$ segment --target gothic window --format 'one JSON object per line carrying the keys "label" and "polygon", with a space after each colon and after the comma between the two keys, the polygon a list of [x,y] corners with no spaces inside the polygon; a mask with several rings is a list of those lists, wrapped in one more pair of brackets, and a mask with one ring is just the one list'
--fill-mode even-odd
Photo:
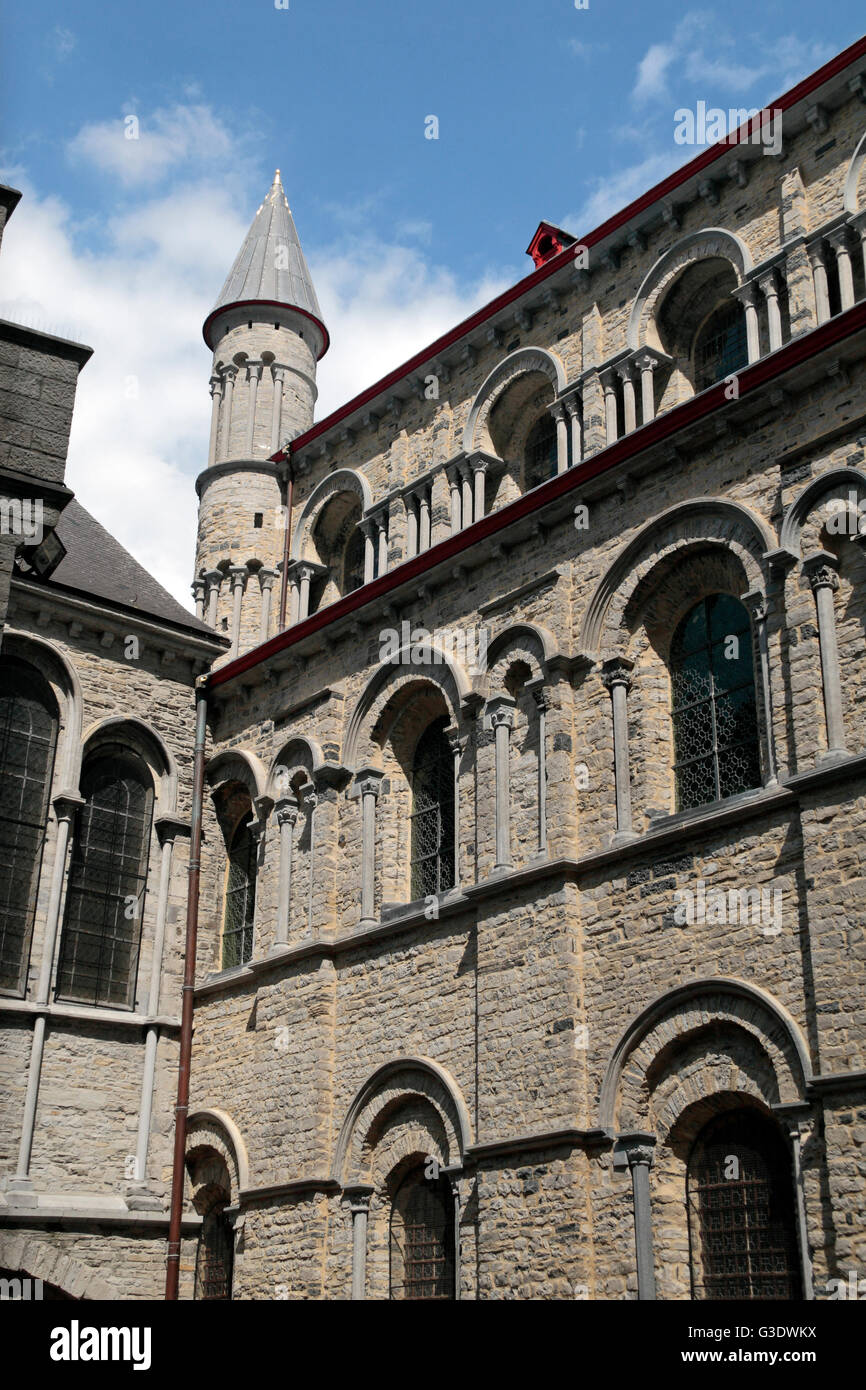
{"label": "gothic window", "polygon": [[743,605],[729,595],[717,594],[700,600],[680,623],[673,640],[670,661],[677,810],[687,810],[760,786],[760,760],[749,615]]}
{"label": "gothic window", "polygon": [[454,1202],[447,1179],[442,1176],[435,1178],[425,1176],[425,1164],[420,1164],[407,1173],[396,1193],[392,1210],[390,1236],[391,1298],[401,1300],[453,1300],[455,1279],[454,1240]]}
{"label": "gothic window", "polygon": [[699,392],[713,385],[746,365],[748,360],[745,311],[742,305],[734,301],[722,305],[711,314],[697,334],[694,350],[695,389]]}
{"label": "gothic window", "polygon": [[525,454],[525,474],[527,491],[539,485],[555,475],[557,471],[557,434],[555,421],[549,413],[545,412],[534,424],[527,439]]}
{"label": "gothic window", "polygon": [[0,775],[4,792],[0,804],[0,861],[4,865],[0,886],[0,990],[21,993],[25,985],[47,819],[58,726],[58,709],[49,685],[36,670],[11,658],[0,662]]}
{"label": "gothic window", "polygon": [[232,1295],[233,1247],[233,1231],[225,1215],[228,1200],[224,1192],[214,1197],[204,1214],[198,1242],[195,1277],[195,1299],[201,1301],[229,1301]]}
{"label": "gothic window", "polygon": [[791,1161],[777,1127],[758,1110],[743,1108],[716,1116],[699,1134],[689,1158],[687,1174],[688,1208],[693,1298],[703,1300],[757,1300],[800,1299],[801,1289],[795,1230]]}
{"label": "gothic window", "polygon": [[253,951],[253,931],[257,869],[257,845],[251,829],[251,819],[245,816],[237,826],[230,842],[225,900],[222,969],[229,969],[244,964],[251,959]]}
{"label": "gothic window", "polygon": [[57,978],[57,997],[98,1005],[133,1006],[152,820],[153,784],[147,768],[135,754],[118,746],[98,750],[86,760],[81,780],[82,805],[71,858],[65,918]]}
{"label": "gothic window", "polygon": [[428,727],[419,740],[414,755],[412,775],[411,850],[411,897],[414,901],[447,891],[454,886],[454,836],[455,814],[454,791],[454,758],[444,731],[448,719],[444,716]]}

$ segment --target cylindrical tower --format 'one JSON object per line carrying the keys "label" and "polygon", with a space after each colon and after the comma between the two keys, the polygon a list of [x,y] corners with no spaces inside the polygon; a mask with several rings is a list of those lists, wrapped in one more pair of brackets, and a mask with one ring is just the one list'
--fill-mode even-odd
{"label": "cylindrical tower", "polygon": [[270,191],[258,211],[215,306],[203,326],[204,339],[213,352],[211,429],[208,465],[198,478],[199,521],[193,590],[199,614],[217,630],[232,637],[231,658],[260,643],[277,630],[279,582],[277,567],[283,554],[285,518],[278,466],[268,461],[285,443],[313,424],[317,363],[330,342],[278,171]]}

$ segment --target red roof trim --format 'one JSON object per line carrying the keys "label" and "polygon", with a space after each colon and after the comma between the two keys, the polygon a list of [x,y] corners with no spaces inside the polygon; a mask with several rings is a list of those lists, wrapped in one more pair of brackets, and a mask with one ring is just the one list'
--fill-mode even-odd
{"label": "red roof trim", "polygon": [[[665,439],[727,404],[724,380],[611,445],[589,459],[437,545],[407,561],[223,667],[208,676],[208,689],[213,689],[237,677],[285,649],[452,558],[559,497],[580,488],[587,481]],[[738,373],[741,398],[824,350],[866,328],[866,301],[850,309]]]}
{"label": "red roof trim", "polygon": [[209,339],[209,331],[212,323],[220,315],[234,309],[252,307],[274,307],[287,309],[300,315],[309,320],[318,327],[323,336],[323,346],[317,360],[321,360],[330,347],[330,340],[328,332],[323,322],[304,309],[281,301],[255,299],[234,302],[221,306],[213,310],[206,319],[202,330],[205,343],[211,351],[215,350]]}
{"label": "red roof trim", "polygon": [[[538,285],[574,258],[577,248],[569,247],[414,356],[295,439],[291,445],[292,452],[296,452],[430,360],[440,354],[495,314]],[[597,244],[637,215],[665,197],[727,153],[737,142],[735,136],[708,148],[683,167],[664,179],[578,242],[578,246],[590,247]],[[855,42],[763,110],[788,110],[857,59],[866,56],[866,36]],[[281,451],[273,457],[275,461],[283,461],[285,454]]]}

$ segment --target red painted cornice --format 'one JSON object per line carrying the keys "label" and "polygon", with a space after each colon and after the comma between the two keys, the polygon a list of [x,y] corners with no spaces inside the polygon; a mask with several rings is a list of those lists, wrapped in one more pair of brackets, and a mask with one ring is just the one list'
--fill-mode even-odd
{"label": "red painted cornice", "polygon": [[[579,247],[591,248],[628,223],[632,218],[668,197],[689,180],[706,169],[737,146],[736,134],[703,151],[688,163],[657,184],[587,235],[510,288],[404,363],[296,438],[290,445],[291,452],[295,453],[430,361],[436,358],[496,314],[538,286],[573,260]],[[866,57],[866,36],[848,47],[764,109],[770,111],[788,111],[858,59]],[[273,456],[273,461],[284,462],[285,452],[281,451]]]}
{"label": "red painted cornice", "polygon": [[[581,488],[586,482],[622,462],[637,455],[729,404],[725,394],[727,389],[724,380],[659,417],[515,501],[407,561],[214,672],[207,679],[208,690],[215,689],[342,618],[370,604],[446,562],[553,501]],[[827,349],[866,329],[866,302],[862,302],[737,373],[740,400]]]}
{"label": "red painted cornice", "polygon": [[[203,326],[202,333],[207,346],[213,351],[214,349],[209,337],[211,325],[221,315],[239,308],[252,308],[273,307],[290,310],[311,321],[319,330],[323,336],[323,346],[316,360],[321,360],[330,346],[329,334],[323,322],[302,308],[282,301],[256,299],[236,301],[220,306],[210,313]],[[282,459],[282,454],[273,457]]]}

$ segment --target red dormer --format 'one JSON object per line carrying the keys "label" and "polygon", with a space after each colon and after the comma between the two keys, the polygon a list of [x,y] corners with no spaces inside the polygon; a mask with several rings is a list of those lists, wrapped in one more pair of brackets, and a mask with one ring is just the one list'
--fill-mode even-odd
{"label": "red dormer", "polygon": [[533,260],[537,269],[565,249],[576,242],[576,238],[567,232],[546,221],[542,221],[539,225],[526,252]]}

